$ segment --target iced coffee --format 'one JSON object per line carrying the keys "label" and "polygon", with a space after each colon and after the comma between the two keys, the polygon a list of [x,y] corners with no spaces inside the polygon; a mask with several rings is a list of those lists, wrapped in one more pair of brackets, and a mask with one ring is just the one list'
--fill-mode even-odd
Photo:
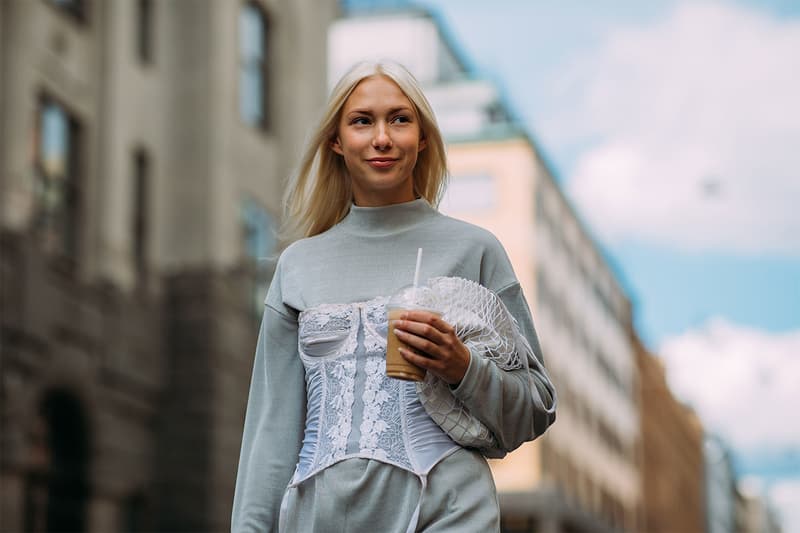
{"label": "iced coffee", "polygon": [[419,367],[407,361],[399,351],[400,347],[411,350],[407,345],[398,339],[394,332],[394,324],[404,312],[414,310],[423,310],[441,316],[440,307],[432,290],[424,286],[409,286],[402,289],[392,296],[387,305],[388,330],[387,337],[386,362],[386,375],[398,379],[410,381],[422,381],[426,373],[425,369]]}

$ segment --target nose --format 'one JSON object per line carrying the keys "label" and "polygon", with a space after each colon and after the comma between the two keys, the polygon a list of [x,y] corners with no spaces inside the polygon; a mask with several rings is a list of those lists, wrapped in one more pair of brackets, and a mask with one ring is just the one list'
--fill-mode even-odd
{"label": "nose", "polygon": [[383,122],[379,122],[376,124],[375,133],[372,143],[373,147],[378,150],[385,150],[391,148],[392,144],[391,138],[388,131],[387,125]]}

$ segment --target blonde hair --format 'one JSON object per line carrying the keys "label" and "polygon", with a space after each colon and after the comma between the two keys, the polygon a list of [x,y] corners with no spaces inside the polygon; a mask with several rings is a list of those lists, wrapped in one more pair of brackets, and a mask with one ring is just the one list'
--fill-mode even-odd
{"label": "blonde hair", "polygon": [[336,137],[340,118],[345,102],[358,84],[365,79],[376,76],[384,76],[395,82],[415,107],[420,123],[422,136],[426,141],[426,148],[420,152],[413,171],[414,193],[428,201],[432,206],[437,207],[446,187],[447,173],[444,143],[432,109],[414,76],[401,65],[392,61],[369,62],[365,61],[356,64],[342,77],[332,91],[320,123],[308,141],[296,172],[290,179],[284,197],[284,218],[279,237],[284,245],[300,238],[317,235],[327,230],[343,219],[348,212],[352,202],[351,182],[343,158],[332,150],[331,143]]}

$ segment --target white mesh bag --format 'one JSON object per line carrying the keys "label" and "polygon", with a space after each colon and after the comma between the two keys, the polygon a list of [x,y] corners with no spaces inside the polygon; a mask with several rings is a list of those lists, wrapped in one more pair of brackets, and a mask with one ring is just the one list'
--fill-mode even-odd
{"label": "white mesh bag", "polygon": [[[428,280],[428,284],[438,296],[443,306],[443,319],[454,327],[456,334],[474,356],[485,357],[505,371],[528,368],[528,357],[532,356],[532,351],[528,342],[521,334],[516,321],[499,298],[490,290],[473,281],[454,277],[439,277]],[[428,372],[425,379],[417,384],[418,395],[424,408],[431,417],[454,441],[463,446],[487,450],[498,449],[498,443],[488,428],[470,413],[468,409],[453,394],[447,383]]]}

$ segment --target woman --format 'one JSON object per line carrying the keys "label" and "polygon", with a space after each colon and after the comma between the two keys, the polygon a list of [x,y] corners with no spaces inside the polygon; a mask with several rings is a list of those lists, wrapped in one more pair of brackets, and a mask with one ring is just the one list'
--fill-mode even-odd
{"label": "woman", "polygon": [[[286,233],[293,242],[281,255],[267,298],[255,358],[232,515],[232,531],[499,532],[499,511],[494,484],[484,455],[498,457],[543,433],[555,418],[555,392],[545,372],[528,306],[503,248],[489,232],[438,213],[435,209],[443,191],[446,174],[444,145],[431,109],[414,78],[397,63],[358,63],[334,88],[325,114],[286,193]],[[402,356],[428,371],[428,380],[441,385],[450,399],[472,415],[489,437],[482,450],[462,446],[422,409],[416,384],[385,377],[381,363],[385,355],[386,297],[412,280],[417,247],[426,250],[420,280],[441,276],[478,283],[509,312],[523,353],[512,354],[520,364],[505,369],[494,363],[490,351],[460,340],[453,325],[426,311],[408,312],[395,326],[400,338],[411,347]]]}

